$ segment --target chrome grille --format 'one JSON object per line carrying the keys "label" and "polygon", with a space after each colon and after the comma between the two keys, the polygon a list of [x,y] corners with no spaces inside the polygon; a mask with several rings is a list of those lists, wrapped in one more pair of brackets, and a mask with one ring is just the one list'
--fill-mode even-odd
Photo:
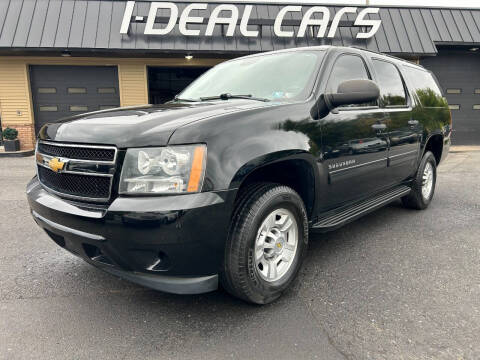
{"label": "chrome grille", "polygon": [[37,174],[41,184],[46,189],[63,197],[72,198],[83,201],[104,202],[108,201],[111,196],[111,190],[113,179],[115,172],[115,163],[117,151],[116,147],[106,146],[100,146],[77,144],[70,144],[41,141],[39,141],[36,148]]}

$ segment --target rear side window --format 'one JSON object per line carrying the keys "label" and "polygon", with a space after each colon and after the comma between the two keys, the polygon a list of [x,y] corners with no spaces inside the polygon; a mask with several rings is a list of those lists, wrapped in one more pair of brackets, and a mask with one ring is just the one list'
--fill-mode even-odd
{"label": "rear side window", "polygon": [[403,82],[399,72],[395,65],[386,61],[378,60],[373,60],[373,66],[377,75],[381,92],[381,99],[384,106],[389,107],[406,106],[406,97]]}
{"label": "rear side window", "polygon": [[[336,61],[334,65],[331,73],[329,78],[327,90],[330,92],[336,93],[339,85],[344,81],[353,80],[365,79],[366,80],[371,79],[369,75],[364,62],[360,56],[354,55],[341,55]],[[356,106],[354,107],[363,106],[368,106],[375,105],[375,102],[370,104],[352,105],[345,105],[348,106]]]}
{"label": "rear side window", "polygon": [[404,66],[405,74],[409,82],[413,88],[413,91],[417,96],[421,103],[425,107],[444,107],[447,105],[445,100],[435,80],[431,74],[427,71],[421,69],[415,68],[408,66]]}

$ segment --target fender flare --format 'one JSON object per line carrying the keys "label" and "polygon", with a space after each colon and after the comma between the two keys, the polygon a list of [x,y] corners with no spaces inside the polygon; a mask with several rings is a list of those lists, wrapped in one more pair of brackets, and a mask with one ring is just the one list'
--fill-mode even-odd
{"label": "fender flare", "polygon": [[232,179],[231,178],[229,189],[232,190],[238,190],[253,173],[265,167],[283,162],[298,161],[305,163],[312,172],[313,192],[313,197],[310,208],[310,212],[314,211],[316,205],[316,198],[318,191],[320,172],[316,159],[312,154],[304,150],[297,149],[295,150],[286,150],[268,153],[251,160],[241,166],[236,172]]}

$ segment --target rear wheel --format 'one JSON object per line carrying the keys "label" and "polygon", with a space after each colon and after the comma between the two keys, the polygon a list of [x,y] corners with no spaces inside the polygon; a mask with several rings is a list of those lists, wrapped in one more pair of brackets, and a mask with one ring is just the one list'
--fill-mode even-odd
{"label": "rear wheel", "polygon": [[433,198],[436,182],[436,161],[432,152],[428,151],[424,154],[415,178],[412,184],[412,189],[409,195],[402,198],[403,204],[407,207],[421,210],[428,207]]}
{"label": "rear wheel", "polygon": [[250,185],[241,195],[233,214],[226,246],[224,269],[221,279],[225,289],[233,295],[250,302],[260,304],[264,304],[274,301],[285,291],[295,278],[301,266],[306,251],[308,240],[308,221],[303,201],[294,190],[286,186],[268,183]]}

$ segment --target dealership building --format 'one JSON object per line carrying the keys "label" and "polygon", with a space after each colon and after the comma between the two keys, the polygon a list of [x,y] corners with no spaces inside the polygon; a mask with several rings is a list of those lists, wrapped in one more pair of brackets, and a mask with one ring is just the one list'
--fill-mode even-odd
{"label": "dealership building", "polygon": [[480,9],[389,7],[363,7],[347,5],[323,5],[309,3],[215,2],[171,2],[92,0],[1,0],[0,5],[0,112],[2,129],[8,126],[18,129],[22,149],[33,149],[35,136],[43,124],[56,121],[67,116],[114,107],[161,103],[170,99],[204,71],[222,61],[247,54],[296,47],[323,45],[355,46],[404,58],[421,64],[435,73],[449,102],[454,120],[454,145],[480,145]]}

